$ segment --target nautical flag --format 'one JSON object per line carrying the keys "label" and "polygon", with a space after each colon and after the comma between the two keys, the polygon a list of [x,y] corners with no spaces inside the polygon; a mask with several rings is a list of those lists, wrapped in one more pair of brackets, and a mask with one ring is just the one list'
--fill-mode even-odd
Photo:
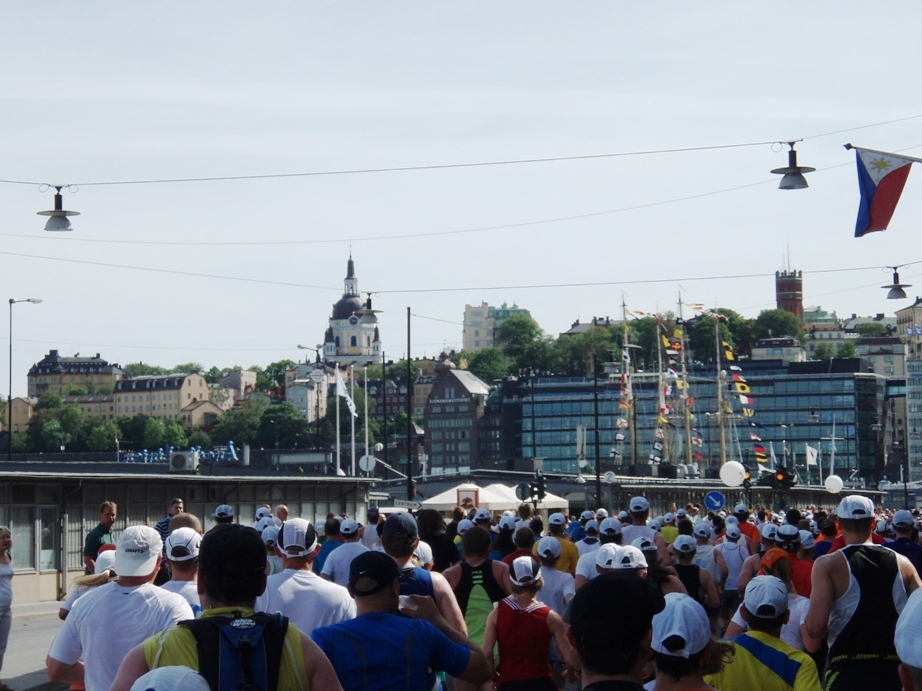
{"label": "nautical flag", "polygon": [[670,342],[666,337],[665,335],[661,335],[662,342],[664,347],[667,349],[671,348],[670,347]]}
{"label": "nautical flag", "polygon": [[729,365],[729,369],[734,372],[741,372],[742,370],[743,369],[738,366],[734,365]]}
{"label": "nautical flag", "polygon": [[855,237],[861,237],[870,232],[886,230],[894,212],[907,179],[913,160],[894,155],[869,151],[864,149],[855,148],[859,186],[861,196],[856,224]]}
{"label": "nautical flag", "polygon": [[912,325],[908,325],[906,328],[906,335],[914,335],[914,329]]}
{"label": "nautical flag", "polygon": [[761,437],[756,434],[751,432],[750,434],[751,440],[756,441],[761,441]]}
{"label": "nautical flag", "polygon": [[627,401],[623,400],[619,402],[619,407],[622,408],[626,408],[631,409],[632,405]]}
{"label": "nautical flag", "polygon": [[[745,383],[747,381],[741,375],[734,373],[730,376],[734,382],[741,382]],[[742,371],[738,368],[737,369],[738,371]]]}
{"label": "nautical flag", "polygon": [[765,457],[767,456],[767,450],[763,445],[759,444],[754,444],[753,446],[755,455]]}
{"label": "nautical flag", "polygon": [[661,416],[657,419],[657,423],[664,424],[668,422],[668,420],[664,415],[659,415]]}
{"label": "nautical flag", "polygon": [[763,465],[759,462],[757,465],[759,473],[765,472],[763,473],[768,473],[773,472],[767,466]]}
{"label": "nautical flag", "polygon": [[[754,416],[755,412],[752,408],[742,408],[742,413],[744,417],[748,417],[750,418]],[[759,425],[760,428],[763,425]]]}
{"label": "nautical flag", "polygon": [[[679,340],[681,340],[684,334],[682,329],[680,328],[675,328],[673,332],[673,338]],[[677,324],[681,323],[685,323],[678,320],[676,321]]]}
{"label": "nautical flag", "polygon": [[347,405],[350,412],[354,417],[357,417],[356,406],[348,393],[340,371],[337,368],[336,377],[336,393],[338,397],[345,397]]}
{"label": "nautical flag", "polygon": [[698,437],[694,437],[693,439],[692,437],[692,443],[697,446],[702,446],[704,442],[702,438]]}
{"label": "nautical flag", "polygon": [[808,467],[812,465],[818,465],[818,450],[806,444],[806,464]]}
{"label": "nautical flag", "polygon": [[616,433],[615,438],[615,440],[620,442],[625,440],[625,435],[621,433]]}
{"label": "nautical flag", "polygon": [[628,424],[627,420],[623,418],[618,418],[616,421],[616,429],[623,429],[627,428]]}
{"label": "nautical flag", "polygon": [[696,451],[693,454],[694,459],[698,460],[702,460],[705,458],[704,455]]}
{"label": "nautical flag", "polygon": [[739,394],[739,398],[741,405],[754,405],[754,399],[745,395]]}
{"label": "nautical flag", "polygon": [[765,430],[767,430],[767,427],[759,423],[754,421],[750,421],[749,424],[751,427],[758,428]]}
{"label": "nautical flag", "polygon": [[694,399],[690,397],[689,397],[686,402],[686,405],[689,406],[694,406]]}
{"label": "nautical flag", "polygon": [[657,451],[661,451],[663,448],[663,444],[658,441],[653,444],[653,449]]}
{"label": "nautical flag", "polygon": [[655,438],[660,439],[664,438],[664,433],[662,429],[663,428],[656,428],[654,434],[655,434]]}
{"label": "nautical flag", "polygon": [[735,389],[737,393],[742,394],[750,394],[750,389],[749,385],[743,382],[735,382]]}
{"label": "nautical flag", "polygon": [[727,361],[731,361],[735,360],[735,356],[731,346],[727,342],[723,341],[721,343],[724,349],[724,356]]}

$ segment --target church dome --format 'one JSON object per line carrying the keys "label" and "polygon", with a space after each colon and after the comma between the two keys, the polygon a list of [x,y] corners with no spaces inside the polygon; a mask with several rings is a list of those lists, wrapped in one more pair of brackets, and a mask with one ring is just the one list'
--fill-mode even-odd
{"label": "church dome", "polygon": [[354,312],[364,309],[364,303],[360,297],[356,296],[344,296],[333,306],[332,320],[347,320]]}

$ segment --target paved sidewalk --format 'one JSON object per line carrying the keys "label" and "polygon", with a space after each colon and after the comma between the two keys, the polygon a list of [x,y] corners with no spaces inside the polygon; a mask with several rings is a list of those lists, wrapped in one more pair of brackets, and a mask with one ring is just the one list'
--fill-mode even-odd
{"label": "paved sidewalk", "polygon": [[8,648],[4,660],[2,680],[16,691],[67,691],[69,685],[50,682],[45,671],[44,659],[61,624],[57,614],[61,603],[53,601],[12,606],[13,619]]}

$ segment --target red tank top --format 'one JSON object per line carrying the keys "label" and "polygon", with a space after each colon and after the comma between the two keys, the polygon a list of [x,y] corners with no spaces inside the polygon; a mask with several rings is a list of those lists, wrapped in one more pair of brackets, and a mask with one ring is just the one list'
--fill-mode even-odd
{"label": "red tank top", "polygon": [[546,621],[551,609],[538,601],[523,610],[511,596],[499,601],[497,615],[497,638],[499,649],[499,674],[500,682],[511,682],[553,676],[549,661],[550,644],[552,637]]}

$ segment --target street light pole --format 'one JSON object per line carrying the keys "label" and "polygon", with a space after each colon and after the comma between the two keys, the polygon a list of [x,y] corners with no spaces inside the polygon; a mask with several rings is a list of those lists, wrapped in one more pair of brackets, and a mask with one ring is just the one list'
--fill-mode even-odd
{"label": "street light pole", "polygon": [[13,305],[19,303],[26,302],[37,304],[42,302],[41,298],[16,299],[10,298],[9,301],[9,386],[7,403],[8,423],[7,435],[8,439],[8,461],[12,462],[12,444],[13,440],[12,421],[12,389],[13,367]]}

